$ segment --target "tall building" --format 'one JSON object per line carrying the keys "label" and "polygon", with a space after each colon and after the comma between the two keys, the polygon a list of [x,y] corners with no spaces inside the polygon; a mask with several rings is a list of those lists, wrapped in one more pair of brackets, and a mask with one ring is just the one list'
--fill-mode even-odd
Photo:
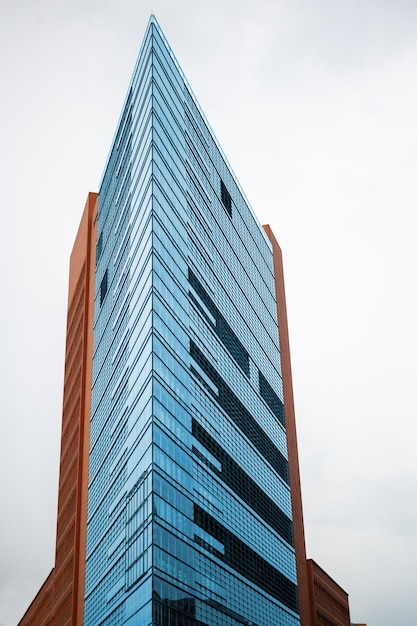
{"label": "tall building", "polygon": [[56,557],[55,567],[20,624],[235,626],[310,626],[311,622],[281,252],[270,227],[261,228],[222,152],[155,18],[150,19],[97,196],[90,194],[71,259]]}

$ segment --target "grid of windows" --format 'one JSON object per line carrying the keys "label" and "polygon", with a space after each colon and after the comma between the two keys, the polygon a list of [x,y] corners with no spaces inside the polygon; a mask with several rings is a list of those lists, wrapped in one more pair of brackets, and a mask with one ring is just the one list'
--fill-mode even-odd
{"label": "grid of windows", "polygon": [[[268,437],[244,406],[218,374],[193,341],[190,341],[190,354],[201,367],[218,389],[218,393],[216,399],[223,409],[255,446],[261,454],[277,472],[280,477],[289,484],[288,464],[287,460]],[[198,372],[191,368],[194,374],[201,379]]]}
{"label": "grid of windows", "polygon": [[188,277],[191,285],[195,290],[198,295],[211,314],[212,317],[208,316],[203,308],[191,292],[190,297],[194,304],[205,317],[210,324],[213,318],[215,319],[213,325],[215,331],[229,352],[248,377],[249,375],[249,356],[247,351],[244,347],[218,309],[200,282],[190,268],[188,268]]}
{"label": "grid of windows", "polygon": [[260,556],[199,506],[194,504],[194,519],[197,524],[225,546],[223,553],[212,547],[214,554],[238,572],[284,604],[293,611],[297,611],[298,606],[296,585],[290,581],[264,559]]}
{"label": "grid of windows", "polygon": [[[291,610],[274,598],[245,579],[237,572],[221,562],[217,562],[214,556],[196,552],[195,560],[196,568],[200,572],[218,588],[226,588],[228,593],[227,600],[227,609],[245,617],[249,623],[253,622],[259,626],[269,626],[277,624],[284,626],[300,626],[299,617]],[[206,615],[206,604],[197,603],[197,617]],[[216,601],[206,603],[221,609]],[[217,626],[217,621],[210,621],[210,626]]]}
{"label": "grid of windows", "polygon": [[215,365],[217,373],[225,380],[233,393],[248,410],[254,419],[265,432],[283,456],[287,458],[287,445],[285,428],[277,418],[259,393],[258,371],[250,358],[249,362],[251,373],[249,380],[237,366],[213,331],[212,327],[200,313],[198,309],[192,305],[192,310],[190,314],[190,320],[192,324],[190,330],[190,337],[198,348]]}
{"label": "grid of windows", "polygon": [[[221,411],[212,411],[214,406],[207,403],[210,411],[204,414],[202,412],[204,405],[196,402],[201,386],[192,384],[192,388],[196,390],[192,406],[196,421],[202,425],[203,429],[220,448],[239,466],[243,468],[245,472],[272,501],[276,503],[289,519],[291,518],[291,503],[289,486],[279,479],[276,474],[257,452],[256,448],[249,446],[247,441],[234,425],[223,418],[224,428],[222,428],[221,420],[212,423],[210,419],[211,415],[217,415]],[[201,394],[202,398],[207,399],[207,394]],[[207,448],[204,448],[204,453],[207,457]],[[216,458],[210,453],[210,458]],[[220,462],[216,460],[213,464]]]}
{"label": "grid of windows", "polygon": [[[230,529],[247,545],[256,551],[261,556],[275,567],[291,581],[296,583],[295,562],[294,553],[288,550],[288,545],[274,528],[266,523],[256,512],[224,484],[209,473],[206,468],[196,461],[195,472],[195,478],[199,483],[194,493],[194,502],[199,505]],[[202,537],[206,543],[213,545],[213,538]]]}
{"label": "grid of windows", "polygon": [[292,544],[292,526],[291,519],[260,489],[255,481],[248,476],[246,472],[228,455],[222,449],[194,419],[193,422],[193,434],[221,464],[221,470],[214,469],[226,484],[243,500],[263,519],[283,537],[288,544]]}

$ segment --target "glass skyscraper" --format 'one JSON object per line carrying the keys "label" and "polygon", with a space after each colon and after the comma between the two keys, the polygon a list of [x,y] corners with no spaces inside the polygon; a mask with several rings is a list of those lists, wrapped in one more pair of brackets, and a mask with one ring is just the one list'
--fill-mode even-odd
{"label": "glass skyscraper", "polygon": [[292,545],[292,518],[273,262],[270,241],[252,213],[155,20],[150,20],[99,191],[92,401],[91,417],[85,601],[85,624],[207,624],[231,626],[252,623],[298,625],[295,555]]}
{"label": "glass skyscraper", "polygon": [[[89,403],[77,477],[79,515],[75,583],[83,592],[83,607],[68,609],[68,623],[92,625],[225,626],[299,626],[305,556],[287,333],[279,248],[269,228],[260,226],[222,152],[155,18],[150,18],[101,183],[96,211],[90,210],[90,237],[95,255],[89,271],[95,280],[92,328],[91,413]],[[83,454],[89,471],[81,471]],[[66,475],[61,466],[60,491]]]}

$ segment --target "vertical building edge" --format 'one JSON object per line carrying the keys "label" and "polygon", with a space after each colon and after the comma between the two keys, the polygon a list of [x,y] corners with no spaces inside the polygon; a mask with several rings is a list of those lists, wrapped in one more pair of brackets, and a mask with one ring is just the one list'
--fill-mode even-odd
{"label": "vertical building edge", "polygon": [[303,513],[296,427],[291,365],[288,327],[282,253],[281,249],[270,226],[264,224],[264,229],[273,247],[273,255],[279,335],[285,412],[290,482],[292,503],[294,543],[298,584],[298,597],[301,626],[311,626],[311,620],[307,565]]}

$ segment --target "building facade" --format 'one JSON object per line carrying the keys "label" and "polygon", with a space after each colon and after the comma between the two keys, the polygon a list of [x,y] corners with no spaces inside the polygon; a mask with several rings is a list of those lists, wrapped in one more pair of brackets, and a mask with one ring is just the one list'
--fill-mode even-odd
{"label": "building facade", "polygon": [[[20,624],[235,626],[309,626],[311,622],[281,254],[271,229],[260,226],[222,152],[156,20],[151,18],[140,52],[98,194],[88,199],[89,230],[75,268],[71,266],[69,307],[66,373],[62,444],[56,566],[44,587],[59,590],[43,622],[32,611],[43,602],[37,597]],[[84,284],[83,297],[77,285]]]}
{"label": "building facade", "polygon": [[310,592],[311,614],[312,626],[356,626],[351,623],[350,619],[349,598],[347,593],[312,559],[308,559],[307,564]]}
{"label": "building facade", "polygon": [[71,255],[70,262],[63,403],[59,483],[55,566],[20,622],[20,626],[83,625],[85,574],[89,448],[89,434],[92,374],[93,326],[97,208],[98,194],[89,193]]}

